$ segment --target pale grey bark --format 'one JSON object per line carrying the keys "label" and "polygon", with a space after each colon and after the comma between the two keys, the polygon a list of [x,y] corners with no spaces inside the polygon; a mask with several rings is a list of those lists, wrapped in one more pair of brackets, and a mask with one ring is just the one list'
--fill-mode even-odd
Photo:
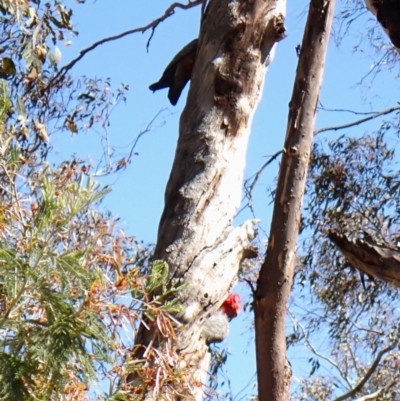
{"label": "pale grey bark", "polygon": [[[284,17],[286,0],[254,0],[248,1],[210,0],[203,16],[196,59],[186,106],[180,119],[179,139],[174,161],[165,196],[165,207],[160,221],[155,258],[167,261],[170,267],[170,280],[178,281],[187,285],[180,295],[180,301],[185,311],[176,317],[182,324],[176,332],[176,340],[158,335],[155,329],[148,330],[144,325],[140,328],[133,357],[141,360],[157,373],[157,380],[147,380],[151,384],[146,389],[146,399],[156,399],[160,394],[170,399],[193,397],[200,400],[203,396],[202,384],[206,381],[210,355],[201,331],[204,319],[219,308],[236,280],[241,260],[257,255],[252,242],[255,235],[254,221],[248,221],[238,227],[233,227],[232,223],[240,202],[245,160],[252,118],[261,95],[266,69],[271,59],[271,53],[276,42],[284,37]],[[160,380],[169,366],[173,372],[179,367],[182,374],[179,380],[172,381]],[[131,374],[127,379],[134,384],[139,379]],[[149,344],[154,351],[149,351]]]}

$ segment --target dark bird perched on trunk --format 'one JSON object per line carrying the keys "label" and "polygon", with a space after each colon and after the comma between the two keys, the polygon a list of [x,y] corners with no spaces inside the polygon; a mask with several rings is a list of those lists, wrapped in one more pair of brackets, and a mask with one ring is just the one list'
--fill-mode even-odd
{"label": "dark bird perched on trunk", "polygon": [[179,51],[165,69],[162,76],[159,81],[149,86],[149,89],[153,91],[169,87],[168,97],[172,105],[176,105],[182,91],[191,77],[192,72],[196,56],[197,50],[198,38],[192,41]]}

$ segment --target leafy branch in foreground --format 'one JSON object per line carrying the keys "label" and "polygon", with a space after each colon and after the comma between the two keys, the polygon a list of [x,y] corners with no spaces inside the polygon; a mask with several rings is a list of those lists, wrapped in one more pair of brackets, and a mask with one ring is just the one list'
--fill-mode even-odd
{"label": "leafy branch in foreground", "polygon": [[[100,203],[109,190],[102,188],[86,174],[85,166],[73,160],[65,162],[56,169],[36,159],[38,155],[24,153],[12,133],[2,130],[0,146],[0,332],[0,382],[5,383],[0,390],[0,400],[90,400],[89,394],[101,391],[95,386],[105,380],[110,383],[110,396],[118,390],[119,376],[126,355],[132,347],[137,327],[143,313],[152,317],[160,330],[167,329],[167,335],[173,330],[169,314],[180,309],[174,300],[164,301],[176,290],[164,287],[169,267],[163,262],[157,261],[147,267],[148,251],[118,228],[117,222],[110,214],[100,211]],[[10,103],[6,95],[0,98],[3,122]],[[161,287],[160,295],[150,300],[149,292]]]}

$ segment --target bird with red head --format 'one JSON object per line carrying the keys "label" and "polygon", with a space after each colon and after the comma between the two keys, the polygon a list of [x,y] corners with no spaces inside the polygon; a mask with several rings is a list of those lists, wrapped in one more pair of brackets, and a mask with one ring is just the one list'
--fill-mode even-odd
{"label": "bird with red head", "polygon": [[237,293],[230,293],[224,302],[221,307],[221,310],[228,316],[229,320],[235,318],[240,310],[241,300],[241,296]]}
{"label": "bird with red head", "polygon": [[240,309],[240,305],[241,299],[240,295],[236,293],[230,293],[218,311],[208,317],[204,323],[202,335],[205,339],[207,344],[215,343],[223,341],[227,337],[229,330],[229,321],[237,316]]}

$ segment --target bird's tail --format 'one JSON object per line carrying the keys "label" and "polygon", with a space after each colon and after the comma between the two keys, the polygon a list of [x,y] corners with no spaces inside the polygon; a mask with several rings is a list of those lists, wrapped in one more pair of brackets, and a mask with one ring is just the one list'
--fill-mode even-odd
{"label": "bird's tail", "polygon": [[162,82],[162,80],[159,81],[150,85],[149,88],[151,90],[154,92],[158,90],[163,89],[169,87],[169,84],[164,82]]}

